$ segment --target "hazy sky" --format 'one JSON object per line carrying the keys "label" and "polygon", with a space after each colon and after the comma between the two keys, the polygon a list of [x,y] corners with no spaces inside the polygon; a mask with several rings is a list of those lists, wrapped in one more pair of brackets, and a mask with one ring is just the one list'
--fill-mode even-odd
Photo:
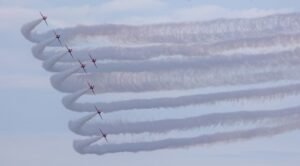
{"label": "hazy sky", "polygon": [[[199,20],[205,20],[223,17],[251,17],[279,12],[300,11],[300,1],[292,0],[233,0],[229,1],[219,0],[117,0],[108,1],[100,0],[77,1],[69,0],[26,0],[22,1],[16,0],[0,0],[0,63],[0,96],[1,100],[0,123],[0,165],[10,166],[23,165],[37,166],[70,165],[76,166],[85,165],[93,166],[102,164],[110,165],[196,165],[203,164],[208,165],[218,165],[222,164],[229,165],[293,165],[300,162],[300,153],[299,146],[300,132],[293,132],[271,138],[266,138],[237,143],[177,150],[166,150],[133,154],[125,153],[101,156],[83,156],[76,153],[72,147],[73,138],[79,138],[68,130],[66,122],[80,116],[66,110],[61,103],[61,98],[65,95],[58,92],[51,87],[49,80],[51,74],[43,70],[39,61],[32,57],[31,52],[32,44],[23,38],[20,32],[21,26],[27,22],[39,18],[39,10],[48,15],[50,27],[62,27],[83,24],[118,23],[140,24],[144,23]],[[47,29],[40,25],[39,30]]]}

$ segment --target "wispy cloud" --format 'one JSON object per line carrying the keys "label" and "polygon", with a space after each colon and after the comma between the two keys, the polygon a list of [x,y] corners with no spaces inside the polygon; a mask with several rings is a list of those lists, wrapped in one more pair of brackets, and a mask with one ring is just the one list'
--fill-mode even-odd
{"label": "wispy cloud", "polygon": [[[112,23],[125,23],[136,24],[153,23],[181,21],[200,21],[219,18],[234,18],[239,17],[244,18],[264,16],[276,13],[281,13],[292,12],[292,9],[261,9],[255,8],[234,10],[214,5],[197,5],[186,7],[182,7],[172,8],[171,5],[161,0],[114,0],[94,5],[86,4],[88,5],[74,6],[65,6],[50,8],[43,12],[49,16],[49,23],[53,25],[53,27],[58,27],[73,26],[79,24],[89,24]],[[9,21],[11,24],[2,26],[6,27],[20,25],[21,21],[39,18],[39,14],[38,13],[40,9],[17,7],[0,7],[0,21],[5,22]],[[130,15],[125,18],[121,15],[129,12],[139,12],[144,14],[138,15]],[[156,16],[157,12],[161,13]]]}
{"label": "wispy cloud", "polygon": [[[143,1],[134,0],[134,2],[125,2],[129,0],[122,1],[118,0],[115,0],[110,2],[94,6],[87,5],[74,8],[75,7],[68,7],[56,8],[49,12],[56,19],[52,22],[57,26],[68,26],[80,23],[81,24],[89,24],[112,23],[140,24],[155,23],[167,22],[190,21],[202,21],[220,18],[249,18],[256,17],[265,16],[277,13],[285,13],[292,12],[292,9],[260,9],[256,8],[235,10],[226,8],[220,6],[212,5],[201,5],[188,7],[178,8],[174,8],[170,11],[170,5],[162,2],[158,0],[141,0]],[[140,15],[135,15],[133,14],[124,18],[121,13],[132,12],[138,12],[140,11],[148,11]],[[161,13],[158,15],[154,14],[157,12]],[[116,15],[121,15],[118,17],[113,17]]]}
{"label": "wispy cloud", "polygon": [[273,14],[278,13],[285,13],[293,11],[290,9],[281,9],[277,10],[273,9],[257,9],[259,8],[243,9],[237,10],[229,9],[214,5],[205,5],[203,6],[197,6],[180,9],[176,11],[172,14],[172,17],[177,18],[181,20],[206,20],[220,18],[248,18],[264,16]]}
{"label": "wispy cloud", "polygon": [[49,78],[46,76],[31,75],[13,74],[9,74],[5,75],[1,75],[0,80],[0,85],[1,83],[0,89],[41,89],[51,89]]}
{"label": "wispy cloud", "polygon": [[162,6],[167,5],[161,0],[113,0],[99,6],[100,11],[109,13],[112,12],[121,12],[135,10],[144,10],[151,9],[159,7],[164,7]]}
{"label": "wispy cloud", "polygon": [[[0,21],[3,23],[0,27],[0,31],[4,32],[4,31],[12,29],[10,28],[16,29],[16,26],[19,30],[20,28],[24,22],[31,20],[38,14],[38,11],[32,10],[34,9],[19,7],[1,7],[0,5]],[[9,24],[4,24],[6,22],[9,22]]]}
{"label": "wispy cloud", "polygon": [[247,18],[260,17],[278,13],[286,13],[293,12],[293,10],[291,9],[260,9],[256,8],[246,9],[235,10],[226,8],[220,6],[212,5],[199,5],[197,6],[187,7],[174,10],[171,11],[167,14],[156,17],[151,16],[147,17],[134,16],[127,18],[123,20],[117,20],[124,23],[138,24],[149,23],[173,22],[192,21],[203,21],[221,18]]}

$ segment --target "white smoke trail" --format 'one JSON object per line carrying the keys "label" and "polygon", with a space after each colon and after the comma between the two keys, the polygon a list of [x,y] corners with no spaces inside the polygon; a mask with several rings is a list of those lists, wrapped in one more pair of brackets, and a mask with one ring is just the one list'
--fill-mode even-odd
{"label": "white smoke trail", "polygon": [[[55,83],[55,79],[63,77],[62,75],[66,76],[63,82],[59,84],[52,84],[59,91],[71,93],[75,92],[79,89],[86,88],[86,81],[89,80],[96,85],[96,93],[123,92],[133,91],[136,92],[142,92],[158,90],[177,90],[192,89],[196,88],[226,85],[242,85],[262,83],[284,80],[299,81],[300,75],[298,67],[293,65],[284,67],[280,66],[277,67],[270,67],[264,71],[260,71],[259,69],[248,70],[243,68],[234,70],[212,71],[208,71],[206,72],[192,69],[158,72],[149,72],[127,73],[120,72],[106,74],[102,73],[89,74],[81,73],[82,71],[78,66],[78,70],[73,73],[67,75],[63,72],[51,78]],[[68,86],[70,82],[74,86]],[[80,72],[80,74],[75,74],[76,72]]]}
{"label": "white smoke trail", "polygon": [[91,139],[83,140],[75,140],[73,146],[74,144],[74,149],[78,152],[82,154],[96,154],[101,155],[109,153],[129,152],[152,151],[162,149],[170,149],[186,147],[197,146],[221,143],[226,143],[230,142],[237,141],[247,140],[259,137],[268,137],[292,131],[299,130],[300,128],[299,118],[298,121],[272,127],[262,127],[246,130],[241,130],[229,132],[218,133],[207,135],[202,135],[194,137],[182,138],[173,138],[155,141],[143,142],[132,143],[112,144],[90,145],[102,138],[100,137],[96,137]]}
{"label": "white smoke trail", "polygon": [[[32,52],[35,58],[39,59],[40,60],[46,60],[48,57],[43,54],[45,48],[56,39],[50,38],[52,39],[50,39],[43,41],[40,43],[32,47]],[[27,32],[27,33],[31,34],[28,32]]]}
{"label": "white smoke trail", "polygon": [[134,133],[134,134],[146,132],[157,133],[161,133],[168,132],[172,130],[184,130],[194,128],[213,126],[222,125],[234,125],[238,123],[251,123],[268,120],[272,120],[275,124],[281,121],[286,121],[293,117],[300,117],[300,106],[291,108],[275,110],[266,110],[246,111],[242,111],[226,113],[215,113],[198,116],[191,117],[179,119],[168,119],[152,121],[138,122],[124,122],[104,123],[100,123],[90,124],[87,122],[97,115],[96,113],[91,114],[84,117],[78,120],[69,122],[69,127],[74,133],[85,136],[95,136],[99,134],[99,128],[105,131],[109,131],[109,135],[113,134],[117,134]]}
{"label": "white smoke trail", "polygon": [[[290,14],[286,14],[274,15],[261,18],[243,19],[228,19],[204,22],[188,23],[177,23],[150,25],[135,26],[121,25],[110,25],[112,24],[93,26],[79,26],[72,28],[59,29],[59,32],[64,34],[64,39],[66,42],[78,37],[92,37],[101,36],[106,37],[112,40],[137,43],[143,43],[147,42],[152,43],[193,43],[197,42],[204,43],[209,43],[227,40],[232,40],[237,38],[256,37],[268,36],[273,34],[284,33],[294,33],[299,32],[300,18],[298,13],[294,13]],[[44,34],[39,34],[33,33],[35,40],[41,41],[53,34],[49,32]]]}
{"label": "white smoke trail", "polygon": [[43,21],[43,19],[40,19],[33,21],[24,25],[23,27],[22,25],[21,32],[26,39],[32,42],[39,42],[41,41],[35,38],[37,37],[33,36],[32,30]]}
{"label": "white smoke trail", "polygon": [[[139,109],[167,108],[173,108],[183,106],[205,104],[210,103],[214,103],[224,101],[228,101],[242,99],[253,98],[257,98],[267,96],[277,95],[281,95],[298,94],[300,91],[300,84],[292,84],[294,85],[289,85],[274,87],[249,89],[224,92],[219,92],[206,94],[202,94],[186,95],[175,97],[168,97],[145,99],[136,99],[120,101],[111,102],[109,103],[99,102],[95,104],[105,112],[112,112],[124,110]],[[65,107],[71,110],[80,111],[88,111],[92,112],[94,111],[92,103],[76,103],[76,100],[81,96],[87,92],[87,90],[83,90],[76,93],[67,96],[63,98],[63,103]]]}
{"label": "white smoke trail", "polygon": [[[120,72],[154,72],[170,70],[191,69],[197,69],[202,71],[209,70],[214,70],[221,71],[227,69],[231,66],[235,64],[234,68],[266,68],[270,66],[278,66],[283,67],[300,64],[299,50],[291,52],[286,52],[282,54],[251,55],[249,56],[245,55],[236,57],[212,56],[214,57],[204,58],[193,57],[187,58],[181,57],[169,59],[146,60],[136,61],[114,62],[98,63],[99,68],[95,68],[95,66],[91,64],[86,67],[86,70],[90,73]],[[67,53],[59,54],[59,58],[55,58],[49,62],[45,60],[45,63],[52,63],[52,66],[44,66],[48,71],[55,72],[60,72],[69,69],[72,64],[66,64],[64,63],[53,66],[59,60]]]}
{"label": "white smoke trail", "polygon": [[[241,49],[252,48],[252,49],[263,48],[268,49],[266,48],[274,49],[277,47],[290,47],[290,45],[295,48],[298,48],[300,44],[300,38],[299,34],[285,35],[287,34],[282,34],[270,37],[258,38],[253,38],[238,39],[234,41],[229,41],[212,44],[208,45],[198,44],[189,44],[185,45],[181,44],[165,44],[150,46],[128,47],[104,47],[76,50],[76,56],[84,60],[88,60],[87,54],[90,53],[98,59],[101,60],[146,60],[152,58],[156,58],[162,56],[174,56],[178,55],[187,56],[205,56],[219,54],[223,54],[221,52]],[[57,54],[57,51],[53,51],[45,51],[44,54],[49,56]]]}

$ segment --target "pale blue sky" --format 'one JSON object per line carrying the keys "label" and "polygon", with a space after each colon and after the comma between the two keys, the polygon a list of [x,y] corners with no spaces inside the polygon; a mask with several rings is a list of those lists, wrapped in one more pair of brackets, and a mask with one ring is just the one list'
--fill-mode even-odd
{"label": "pale blue sky", "polygon": [[[228,1],[220,0],[141,0],[149,3],[145,7],[142,2],[126,0],[125,8],[113,8],[106,11],[98,11],[97,8],[111,2],[100,0],[79,1],[67,0],[26,0],[22,1],[14,0],[0,0],[0,63],[0,93],[1,104],[0,119],[0,164],[8,166],[23,165],[39,166],[43,164],[48,165],[71,165],[75,166],[84,165],[92,166],[101,164],[110,165],[155,165],[197,165],[201,164],[210,165],[218,165],[222,164],[231,165],[294,165],[299,161],[300,151],[295,144],[300,140],[300,133],[294,132],[275,137],[270,140],[266,139],[261,139],[245,142],[203,148],[199,147],[188,150],[166,150],[155,152],[132,154],[125,153],[113,155],[99,156],[82,156],[76,153],[71,146],[74,138],[78,138],[67,129],[67,121],[81,116],[66,110],[61,103],[61,98],[65,95],[51,88],[49,80],[51,74],[43,70],[40,62],[31,55],[31,43],[24,39],[20,32],[20,28],[24,23],[40,17],[38,13],[41,10],[48,14],[52,27],[69,26],[83,23],[88,24],[115,22],[113,23],[123,22],[135,23],[135,21],[143,19],[147,22],[171,21],[178,17],[182,20],[199,20],[209,18],[219,18],[225,12],[230,18],[232,11],[243,11],[255,8],[260,12],[281,11],[300,11],[300,1],[294,0],[232,0]],[[207,10],[205,14],[211,15],[202,15],[201,11],[194,18],[190,18],[191,14],[185,11],[193,8]],[[92,10],[86,12],[86,7]],[[162,160],[152,160],[158,157]],[[39,30],[45,30],[41,26]]]}

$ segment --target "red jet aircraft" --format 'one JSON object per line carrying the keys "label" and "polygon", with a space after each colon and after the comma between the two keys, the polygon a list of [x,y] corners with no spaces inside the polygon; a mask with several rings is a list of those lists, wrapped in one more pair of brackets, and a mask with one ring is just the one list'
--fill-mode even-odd
{"label": "red jet aircraft", "polygon": [[57,34],[56,31],[53,31],[54,34],[56,39],[58,40],[62,47],[62,43],[60,39],[61,35]]}
{"label": "red jet aircraft", "polygon": [[47,19],[47,16],[43,15],[41,11],[40,14],[42,18],[48,27]]}
{"label": "red jet aircraft", "polygon": [[99,129],[101,134],[104,138],[106,141],[107,142],[108,142],[107,138],[107,134],[103,133],[104,132],[100,129]]}
{"label": "red jet aircraft", "polygon": [[94,85],[93,85],[88,82],[89,89],[94,93],[92,94],[95,94],[94,87]]}
{"label": "red jet aircraft", "polygon": [[97,110],[97,112],[101,119],[103,119],[101,113],[103,112],[95,106],[94,105],[96,112]]}
{"label": "red jet aircraft", "polygon": [[65,46],[66,48],[68,53],[70,54],[73,59],[74,57],[72,53],[73,50],[66,45]]}
{"label": "red jet aircraft", "polygon": [[97,60],[90,55],[92,54],[89,54],[89,56],[92,62],[95,66],[97,68],[96,62]]}
{"label": "red jet aircraft", "polygon": [[81,67],[86,74],[86,68],[85,70],[86,65],[84,64],[79,60],[77,61],[79,62]]}

